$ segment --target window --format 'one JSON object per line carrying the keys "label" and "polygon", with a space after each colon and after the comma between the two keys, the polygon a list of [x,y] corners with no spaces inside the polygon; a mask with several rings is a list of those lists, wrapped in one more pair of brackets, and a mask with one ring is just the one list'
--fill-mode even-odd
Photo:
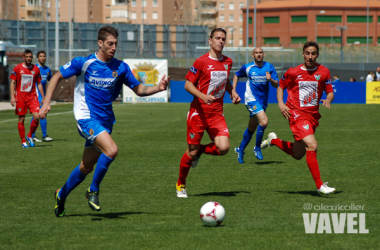
{"label": "window", "polygon": [[239,46],[243,46],[243,39],[239,39]]}
{"label": "window", "polygon": [[229,42],[230,46],[233,46],[233,39],[229,39]]}
{"label": "window", "polygon": [[142,12],[142,19],[145,19],[143,20],[147,19],[147,15],[146,12]]}
{"label": "window", "polygon": [[[302,44],[306,42],[307,42],[307,37],[291,37],[291,43],[296,44],[294,43],[298,44],[296,43],[302,43]],[[318,38],[318,42],[320,42],[319,40]]]}
{"label": "window", "polygon": [[41,0],[27,0],[27,2],[26,6],[43,6],[41,4]]}
{"label": "window", "polygon": [[239,16],[239,22],[243,22],[243,15],[241,13]]}
{"label": "window", "polygon": [[294,23],[303,22],[307,22],[307,15],[301,15],[299,16],[291,16],[291,22]]}
{"label": "window", "polygon": [[136,12],[132,12],[131,15],[131,19],[137,19],[137,17]]}
{"label": "window", "polygon": [[136,1],[137,0],[132,0],[131,6],[134,7],[136,7],[137,6]]}
{"label": "window", "polygon": [[106,17],[106,20],[110,20],[111,18],[110,17]]}
{"label": "window", "polygon": [[264,44],[277,44],[281,43],[279,41],[279,37],[267,37],[265,38],[264,36],[263,40],[264,38]]}
{"label": "window", "polygon": [[224,10],[224,3],[220,3],[219,8],[220,10]]}
{"label": "window", "polygon": [[317,15],[316,18],[317,22],[342,22],[342,16],[333,16],[321,15]]}
{"label": "window", "polygon": [[146,7],[146,0],[142,0],[142,7]]}
{"label": "window", "polygon": [[273,16],[271,17],[264,17],[264,23],[279,23],[279,18],[280,20],[279,16]]}
{"label": "window", "polygon": [[180,3],[180,9],[182,10],[183,9],[183,5],[181,1]]}
{"label": "window", "polygon": [[229,22],[234,22],[234,15],[229,15]]}
{"label": "window", "polygon": [[[367,42],[367,41],[366,37],[347,37],[347,43],[352,44],[356,42],[358,42],[362,44],[366,44]],[[371,44],[372,42],[372,37],[368,37],[368,43]]]}
{"label": "window", "polygon": [[46,7],[49,8],[51,7],[51,2],[49,1],[46,2]]}
{"label": "window", "polygon": [[220,15],[219,18],[219,22],[224,22],[225,20],[224,15]]}
{"label": "window", "polygon": [[253,22],[252,17],[249,17],[249,24],[252,24]]}
{"label": "window", "polygon": [[[356,23],[366,23],[367,21],[367,16],[347,16],[347,22]],[[373,17],[371,16],[369,16],[369,23],[372,23],[373,21]]]}
{"label": "window", "polygon": [[239,34],[243,34],[243,27],[239,27]]}
{"label": "window", "polygon": [[158,5],[158,1],[157,0],[153,0],[153,7],[157,7]]}
{"label": "window", "polygon": [[240,3],[239,5],[239,9],[245,8],[244,7],[244,3]]}
{"label": "window", "polygon": [[21,5],[20,7],[21,9],[25,9],[25,5]]}
{"label": "window", "polygon": [[253,38],[251,37],[248,38],[248,43],[251,44],[253,43]]}
{"label": "window", "polygon": [[108,4],[107,3],[106,8],[110,8],[110,5]]}
{"label": "window", "polygon": [[232,2],[230,3],[229,4],[229,10],[234,10],[234,3]]}
{"label": "window", "polygon": [[126,0],[112,0],[112,5],[125,5],[126,4]]}
{"label": "window", "polygon": [[92,15],[92,11],[91,10],[89,16],[90,14],[90,19],[94,18],[93,17]]}
{"label": "window", "polygon": [[158,12],[153,12],[152,15],[152,19],[158,19]]}
{"label": "window", "polygon": [[128,13],[127,10],[112,10],[111,15],[112,18],[126,18],[128,17]]}
{"label": "window", "polygon": [[[317,39],[318,43],[325,44],[331,44],[331,36],[326,36],[328,37],[317,37]],[[339,37],[333,37],[333,43],[341,43],[341,38]]]}

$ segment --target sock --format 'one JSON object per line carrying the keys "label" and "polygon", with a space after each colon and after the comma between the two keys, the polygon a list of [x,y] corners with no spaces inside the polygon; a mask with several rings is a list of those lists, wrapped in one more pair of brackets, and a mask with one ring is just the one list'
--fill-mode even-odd
{"label": "sock", "polygon": [[66,199],[70,192],[76,188],[86,177],[86,175],[82,174],[79,169],[80,165],[80,163],[72,172],[69,177],[68,179],[58,194],[58,197],[61,199]]}
{"label": "sock", "polygon": [[266,129],[266,127],[259,125],[258,124],[256,135],[256,147],[258,147],[259,148],[262,142],[263,137],[265,129]]}
{"label": "sock", "polygon": [[193,161],[191,157],[186,154],[188,153],[185,152],[181,159],[180,164],[179,178],[177,184],[177,185],[181,185],[181,184],[185,185],[186,183],[186,179],[188,175],[192,162]]}
{"label": "sock", "polygon": [[38,126],[39,122],[39,120],[35,121],[37,120],[33,120],[30,126],[30,130],[28,134],[28,137],[32,137],[32,134],[34,134]]}
{"label": "sock", "polygon": [[[32,117],[31,120],[31,125],[34,120],[34,117]],[[32,138],[36,137],[35,136],[35,132],[32,134]]]}
{"label": "sock", "polygon": [[286,153],[290,155],[294,158],[293,152],[292,147],[293,149],[293,144],[292,142],[284,141],[280,140],[282,139],[276,138],[271,140],[271,144],[276,146]]}
{"label": "sock", "polygon": [[216,147],[214,142],[206,145],[200,145],[200,151],[201,155],[202,153],[214,155],[220,155],[220,154],[217,148]]}
{"label": "sock", "polygon": [[249,131],[247,127],[243,135],[243,139],[239,147],[240,151],[244,152],[245,149],[249,143],[254,133],[254,132]]}
{"label": "sock", "polygon": [[42,131],[43,137],[46,137],[47,135],[47,122],[46,118],[44,119],[40,119],[40,126]]}
{"label": "sock", "polygon": [[18,129],[19,133],[22,143],[26,142],[25,135],[25,130],[24,123],[20,122],[18,122]]}
{"label": "sock", "polygon": [[312,176],[315,182],[317,189],[319,189],[323,184],[323,182],[321,181],[319,168],[318,163],[316,156],[316,151],[306,151],[306,161]]}
{"label": "sock", "polygon": [[103,153],[102,153],[98,159],[95,171],[92,182],[90,187],[90,191],[93,192],[98,192],[99,190],[99,186],[105,175],[108,169],[108,168],[113,161],[115,159],[112,159],[107,156]]}

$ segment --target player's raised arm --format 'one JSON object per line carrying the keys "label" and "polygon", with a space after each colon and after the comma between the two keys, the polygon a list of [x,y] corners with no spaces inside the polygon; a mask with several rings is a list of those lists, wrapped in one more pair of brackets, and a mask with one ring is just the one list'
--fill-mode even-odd
{"label": "player's raised arm", "polygon": [[54,92],[56,88],[59,81],[64,78],[59,70],[51,79],[47,88],[43,105],[39,112],[40,118],[44,119],[46,116],[46,115],[50,110],[51,109],[50,104],[51,99]]}
{"label": "player's raised arm", "polygon": [[140,84],[134,87],[133,90],[137,96],[147,96],[166,90],[170,80],[170,76],[167,77],[167,79],[166,79],[166,75],[164,74],[158,85],[153,87]]}

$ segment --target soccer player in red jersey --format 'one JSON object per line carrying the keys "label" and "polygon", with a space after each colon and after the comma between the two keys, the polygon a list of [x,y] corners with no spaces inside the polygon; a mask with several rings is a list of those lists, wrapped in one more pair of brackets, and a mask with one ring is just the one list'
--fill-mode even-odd
{"label": "soccer player in red jersey", "polygon": [[[198,164],[200,155],[204,153],[214,155],[225,155],[229,150],[230,146],[229,137],[229,133],[223,113],[223,99],[226,90],[231,95],[233,104],[238,104],[241,100],[228,79],[230,72],[233,63],[231,59],[221,54],[226,40],[226,31],[221,28],[216,28],[211,33],[209,39],[210,51],[196,60],[185,77],[187,80],[185,84],[185,89],[194,96],[187,118],[187,149],[181,159],[180,164],[179,178],[176,187],[177,197],[182,198],[187,198],[186,185],[186,180],[191,166],[194,167]],[[204,146],[200,144],[202,138],[205,130],[206,130],[210,138],[213,142]]]}
{"label": "soccer player in red jersey", "polygon": [[[326,108],[330,108],[330,105],[334,98],[333,88],[332,87],[329,69],[315,62],[319,55],[319,45],[315,42],[306,42],[303,47],[303,51],[304,63],[294,68],[289,69],[282,78],[277,89],[277,97],[279,108],[283,116],[288,120],[295,139],[294,143],[281,140],[273,132],[268,135],[268,139],[263,141],[261,145],[261,149],[274,145],[293,157],[298,160],[302,159],[306,155],[306,161],[317,188],[319,195],[327,195],[335,192],[335,188],[329,187],[321,181],[320,173],[317,158],[317,142],[314,135],[319,123],[318,121],[321,117],[319,110],[319,102],[321,101]],[[286,88],[288,92],[288,98],[285,105],[283,101],[284,91]],[[325,100],[320,100],[324,90],[327,94]]]}
{"label": "soccer player in red jersey", "polygon": [[[31,50],[27,49],[23,53],[24,62],[17,65],[14,69],[10,77],[11,81],[10,89],[11,95],[11,104],[13,107],[16,103],[16,109],[15,113],[19,116],[18,123],[18,129],[22,143],[22,147],[27,148],[29,147],[26,141],[27,140],[30,146],[34,147],[32,136],[38,126],[39,120],[39,103],[37,94],[36,89],[36,83],[38,83],[38,88],[44,99],[44,94],[43,87],[41,83],[41,77],[39,68],[35,65],[31,63],[33,58],[33,54]],[[30,125],[30,130],[28,135],[25,139],[25,128],[24,126],[25,116],[28,110],[33,116],[33,121]]]}

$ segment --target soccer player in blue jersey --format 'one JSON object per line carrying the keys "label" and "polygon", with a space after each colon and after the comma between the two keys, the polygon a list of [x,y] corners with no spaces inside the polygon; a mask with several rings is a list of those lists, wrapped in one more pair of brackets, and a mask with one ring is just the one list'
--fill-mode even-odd
{"label": "soccer player in blue jersey", "polygon": [[127,64],[114,58],[117,46],[118,31],[111,26],[102,26],[98,33],[98,44],[99,48],[98,52],[86,57],[76,57],[72,61],[61,67],[59,71],[53,76],[49,84],[45,101],[41,109],[40,113],[43,119],[50,110],[50,100],[59,80],[76,75],[76,84],[74,96],[74,114],[77,121],[77,127],[80,135],[86,139],[84,152],[81,163],[72,171],[67,181],[62,188],[57,190],[54,195],[56,200],[55,213],[56,217],[61,217],[65,214],[64,204],[69,193],[79,185],[93,169],[95,164],[97,164],[91,185],[86,192],[86,195],[90,208],[96,211],[101,211],[99,199],[99,186],[110,165],[114,160],[118,153],[118,148],[111,136],[113,126],[115,119],[112,107],[112,102],[117,98],[123,85],[124,84],[130,88],[139,96],[147,96],[167,89],[168,84],[170,77],[164,75],[157,86],[147,86],[142,84],[134,77],[132,72]]}
{"label": "soccer player in blue jersey", "polygon": [[[38,52],[37,53],[37,62],[39,62],[35,65],[39,68],[41,76],[41,82],[44,92],[45,94],[46,92],[46,88],[48,81],[50,81],[52,74],[51,69],[47,66],[45,65],[46,59],[46,52],[44,51],[40,51]],[[47,122],[46,118],[44,119],[40,119],[40,125],[42,132],[42,137],[43,135],[42,141],[48,142],[54,140],[48,136],[47,133]],[[43,99],[41,94],[38,89],[37,95],[38,93],[38,100],[40,104],[41,108],[42,106],[42,101]],[[35,135],[33,132],[32,137],[35,142],[42,142]],[[32,121],[33,123],[33,117],[32,119],[31,123]]]}
{"label": "soccer player in blue jersey", "polygon": [[264,133],[264,131],[268,124],[268,118],[265,112],[267,107],[269,88],[269,82],[274,88],[278,88],[278,78],[277,73],[273,65],[264,61],[265,54],[262,48],[256,47],[253,51],[252,56],[255,60],[253,62],[243,65],[235,74],[233,81],[233,88],[236,89],[238,78],[247,77],[245,96],[245,105],[250,114],[248,126],[244,133],[240,146],[235,148],[235,152],[238,154],[238,163],[243,164],[244,160],[245,149],[249,143],[256,129],[257,129],[255,146],[253,150],[257,159],[263,160],[263,158],[260,147]]}

